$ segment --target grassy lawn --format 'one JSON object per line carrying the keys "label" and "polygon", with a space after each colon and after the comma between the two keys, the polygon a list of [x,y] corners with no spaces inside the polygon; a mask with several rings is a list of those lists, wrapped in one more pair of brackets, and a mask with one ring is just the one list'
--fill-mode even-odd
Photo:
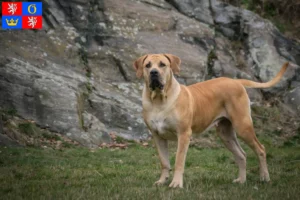
{"label": "grassy lawn", "polygon": [[[247,169],[248,181],[242,185],[231,183],[237,175],[237,168],[230,153],[224,148],[207,149],[192,147],[189,150],[186,165],[186,172],[184,178],[184,189],[170,189],[166,186],[158,187],[152,185],[159,177],[159,162],[155,149],[151,147],[145,147],[134,144],[125,150],[109,149],[99,149],[92,151],[85,148],[73,147],[60,150],[35,148],[16,148],[0,147],[0,199],[300,199],[300,147],[294,146],[277,148],[267,147],[269,168],[271,179],[271,183],[259,183],[258,161],[252,151],[245,147],[248,157]],[[171,147],[171,163],[174,164],[175,148]]]}

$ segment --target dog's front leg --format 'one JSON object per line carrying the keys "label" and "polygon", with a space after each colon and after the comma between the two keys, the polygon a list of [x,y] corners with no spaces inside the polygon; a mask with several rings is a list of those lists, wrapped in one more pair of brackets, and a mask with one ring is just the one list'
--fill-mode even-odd
{"label": "dog's front leg", "polygon": [[168,141],[159,137],[156,133],[152,133],[157,149],[159,155],[161,166],[161,175],[159,180],[154,183],[156,185],[160,185],[164,184],[169,177],[170,166],[168,150]]}
{"label": "dog's front leg", "polygon": [[183,186],[183,177],[185,162],[186,156],[190,141],[190,139],[192,131],[190,130],[179,134],[178,137],[178,144],[176,156],[175,166],[175,170],[173,179],[169,187],[173,187],[174,188],[178,187],[182,188]]}

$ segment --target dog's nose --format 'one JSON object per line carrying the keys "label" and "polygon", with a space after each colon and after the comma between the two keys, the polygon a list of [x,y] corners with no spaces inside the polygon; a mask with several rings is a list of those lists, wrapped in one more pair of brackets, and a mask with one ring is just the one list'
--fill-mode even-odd
{"label": "dog's nose", "polygon": [[158,75],[158,71],[155,69],[151,71],[150,70],[150,75],[153,76],[157,76]]}

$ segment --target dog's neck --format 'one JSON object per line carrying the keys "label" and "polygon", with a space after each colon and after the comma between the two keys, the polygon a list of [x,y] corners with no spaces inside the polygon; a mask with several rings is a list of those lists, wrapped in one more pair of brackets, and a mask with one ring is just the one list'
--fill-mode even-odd
{"label": "dog's neck", "polygon": [[152,104],[158,104],[162,105],[168,102],[176,99],[180,91],[180,85],[173,75],[171,75],[169,82],[168,80],[163,90],[161,90],[157,88],[155,90],[151,90],[147,85],[145,82],[143,93],[144,98],[145,98]]}

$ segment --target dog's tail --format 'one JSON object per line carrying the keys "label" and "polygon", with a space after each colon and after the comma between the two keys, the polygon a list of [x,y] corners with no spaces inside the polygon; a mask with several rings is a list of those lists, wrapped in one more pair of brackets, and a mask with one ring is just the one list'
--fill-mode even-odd
{"label": "dog's tail", "polygon": [[286,70],[289,64],[287,61],[282,67],[278,74],[271,80],[265,83],[254,82],[254,81],[243,79],[236,79],[236,81],[240,82],[244,87],[251,88],[267,88],[271,87],[279,82]]}

